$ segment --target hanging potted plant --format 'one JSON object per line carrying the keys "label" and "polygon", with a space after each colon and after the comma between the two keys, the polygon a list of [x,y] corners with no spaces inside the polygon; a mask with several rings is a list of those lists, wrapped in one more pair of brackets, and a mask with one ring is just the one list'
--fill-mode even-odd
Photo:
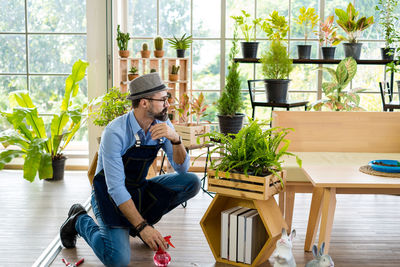
{"label": "hanging potted plant", "polygon": [[[183,94],[179,102],[177,110],[179,115],[179,123],[173,124],[176,131],[182,138],[182,143],[187,147],[197,145],[201,145],[205,142],[209,140],[207,137],[202,137],[200,136],[207,133],[210,131],[210,127],[209,122],[202,122],[200,119],[208,114],[205,114],[208,105],[205,104],[205,99],[203,93],[200,93],[198,98],[194,98],[190,103],[188,94]],[[196,122],[189,122],[190,115],[194,115],[192,114],[196,115]]]}
{"label": "hanging potted plant", "polygon": [[303,6],[300,10],[300,14],[294,21],[299,25],[300,25],[304,33],[304,45],[297,45],[298,51],[298,58],[301,59],[310,59],[311,50],[312,46],[306,44],[310,33],[315,33],[314,29],[318,24],[319,19],[314,8],[307,8],[307,9]]}
{"label": "hanging potted plant", "polygon": [[125,58],[129,57],[128,42],[130,40],[130,36],[129,33],[124,33],[120,31],[120,25],[118,25],[117,28],[117,43],[119,50],[119,55],[121,58]]}
{"label": "hanging potted plant", "polygon": [[241,16],[231,16],[235,21],[235,22],[240,28],[242,32],[245,39],[245,42],[241,42],[242,52],[243,58],[257,58],[257,54],[258,46],[259,42],[256,42],[256,28],[258,24],[259,26],[262,19],[260,18],[256,18],[250,23],[249,18],[250,20],[250,14],[243,10],[241,10],[241,11],[243,15]]}
{"label": "hanging potted plant", "polygon": [[149,58],[150,56],[150,51],[149,49],[148,44],[149,43],[145,42],[142,44],[141,57],[144,58]]}
{"label": "hanging potted plant", "polygon": [[228,74],[226,78],[226,84],[219,98],[217,103],[219,126],[220,132],[224,134],[234,133],[238,133],[242,127],[245,114],[239,113],[243,106],[243,101],[241,95],[241,87],[240,74],[238,68],[239,64],[234,62],[234,58],[238,53],[237,38],[238,34],[237,32],[238,26],[235,22],[233,36],[232,47],[229,54],[229,60],[230,64],[228,67]]}
{"label": "hanging potted plant", "polygon": [[136,78],[139,77],[138,71],[137,67],[133,66],[132,66],[130,70],[129,69],[128,80],[131,81]]}
{"label": "hanging potted plant", "polygon": [[180,38],[179,39],[174,36],[172,37],[174,38],[167,39],[172,48],[176,49],[178,59],[179,58],[184,58],[186,49],[190,48],[190,44],[192,43],[192,37],[191,35],[186,37],[186,33]]}
{"label": "hanging potted plant", "polygon": [[286,103],[287,99],[288,85],[290,81],[288,76],[293,69],[293,60],[289,58],[286,46],[282,42],[277,40],[273,40],[270,45],[269,49],[265,52],[263,54],[260,60],[262,64],[262,72],[265,78],[265,83],[267,99],[267,102],[274,103]]}
{"label": "hanging potted plant", "polygon": [[333,15],[328,17],[327,18],[324,22],[321,22],[320,29],[319,40],[322,52],[323,58],[324,59],[334,59],[335,53],[335,49],[336,49],[335,45],[339,44],[341,40],[337,37],[336,33],[337,29],[338,28],[333,25],[334,20],[334,16]]}
{"label": "hanging potted plant", "polygon": [[378,4],[375,8],[379,13],[379,23],[383,31],[385,39],[385,47],[381,49],[381,55],[383,60],[394,60],[395,48],[390,46],[395,44],[399,40],[399,36],[398,32],[396,28],[399,18],[394,14],[398,4],[398,0],[378,0]]}
{"label": "hanging potted plant", "polygon": [[336,70],[329,68],[321,68],[328,71],[328,72],[332,77],[332,81],[322,83],[322,90],[327,99],[322,99],[315,102],[309,107],[319,111],[324,107],[332,111],[361,111],[365,109],[359,107],[360,101],[360,97],[358,94],[366,89],[355,89],[347,91],[344,90],[354,77],[357,71],[357,65],[356,61],[352,57],[348,57],[339,63]]}
{"label": "hanging potted plant", "polygon": [[[10,104],[13,109],[12,112],[6,112],[0,111],[0,115],[10,123],[11,128],[7,130],[0,132],[0,141],[7,150],[0,153],[0,169],[3,169],[5,164],[10,162],[13,158],[20,157],[24,157],[23,173],[23,177],[32,183],[38,173],[40,179],[57,180],[63,179],[64,175],[64,169],[66,158],[62,152],[72,139],[80,128],[85,124],[86,120],[85,112],[88,104],[73,104],[79,90],[79,82],[84,78],[88,63],[80,60],[75,62],[72,68],[72,74],[67,77],[65,84],[65,91],[58,114],[53,114],[50,125],[45,125],[42,115],[39,115],[37,108],[33,103],[28,91],[15,91],[10,94]],[[14,145],[20,147],[20,150],[12,149],[8,149],[8,145]]]}
{"label": "hanging potted plant", "polygon": [[359,14],[350,2],[346,11],[336,8],[335,13],[338,18],[337,23],[347,34],[347,38],[343,36],[340,36],[341,40],[347,40],[349,43],[343,43],[345,53],[345,57],[352,57],[357,60],[360,59],[362,43],[358,43],[358,39],[362,31],[366,29],[371,26],[374,22],[373,16],[367,18],[364,16],[357,20]]}
{"label": "hanging potted plant", "polygon": [[154,48],[155,48],[154,52],[154,56],[157,58],[162,58],[164,55],[163,45],[163,41],[164,41],[162,37],[159,36],[154,39]]}
{"label": "hanging potted plant", "polygon": [[180,68],[180,66],[172,65],[171,68],[171,70],[169,74],[169,80],[172,81],[178,81],[178,72]]}

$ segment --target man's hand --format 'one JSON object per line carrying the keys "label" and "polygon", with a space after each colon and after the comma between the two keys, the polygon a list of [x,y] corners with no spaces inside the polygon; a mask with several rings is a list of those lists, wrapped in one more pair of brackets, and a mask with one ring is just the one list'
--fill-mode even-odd
{"label": "man's hand", "polygon": [[168,249],[167,248],[167,243],[161,235],[157,230],[150,226],[146,226],[139,234],[140,236],[150,247],[152,249],[155,251],[158,250],[158,246],[159,246],[164,250]]}
{"label": "man's hand", "polygon": [[152,125],[149,130],[151,134],[152,139],[159,139],[163,137],[165,137],[171,141],[174,142],[178,142],[179,140],[179,136],[172,128],[167,125],[167,123],[157,123],[159,124]]}

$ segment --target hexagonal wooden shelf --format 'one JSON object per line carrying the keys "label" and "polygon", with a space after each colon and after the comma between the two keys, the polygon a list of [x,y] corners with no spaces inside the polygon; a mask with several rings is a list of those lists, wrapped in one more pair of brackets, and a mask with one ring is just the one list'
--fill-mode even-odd
{"label": "hexagonal wooden shelf", "polygon": [[[288,229],[287,225],[273,196],[266,200],[259,200],[245,199],[221,194],[217,194],[209,206],[200,223],[203,231],[214,256],[217,262],[225,263],[238,266],[259,266],[267,261],[275,249],[276,241],[280,238],[281,234],[282,228]],[[239,206],[257,209],[266,230],[268,236],[264,245],[254,260],[251,265],[237,262],[230,261],[226,259],[221,258],[220,253],[221,221],[221,211],[231,208],[236,206]]]}

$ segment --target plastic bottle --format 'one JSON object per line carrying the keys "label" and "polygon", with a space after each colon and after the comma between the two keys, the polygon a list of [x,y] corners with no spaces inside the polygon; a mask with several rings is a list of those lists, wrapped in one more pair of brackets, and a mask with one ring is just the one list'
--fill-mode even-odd
{"label": "plastic bottle", "polygon": [[[155,265],[161,267],[165,267],[169,264],[171,260],[171,256],[165,251],[160,247],[159,247],[153,258],[154,260]],[[171,242],[170,241],[171,236],[168,236],[164,237],[164,239],[169,245],[175,248]]]}

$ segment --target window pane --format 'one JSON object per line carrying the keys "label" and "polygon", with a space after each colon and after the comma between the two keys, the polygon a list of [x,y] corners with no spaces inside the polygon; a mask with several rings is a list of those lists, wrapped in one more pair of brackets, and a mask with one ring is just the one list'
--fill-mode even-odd
{"label": "window pane", "polygon": [[[247,13],[251,14],[252,18],[254,18],[254,0],[247,0],[239,1],[231,0],[227,0],[226,3],[226,37],[231,38],[233,37],[233,30],[234,20],[230,17],[233,16],[237,16],[242,15],[242,14],[241,10],[245,10]],[[239,28],[239,38],[244,38],[244,37],[242,33]]]}
{"label": "window pane", "polygon": [[194,0],[193,3],[193,36],[198,37],[220,37],[221,11],[220,1],[216,2],[215,0]]}
{"label": "window pane", "polygon": [[0,18],[1,16],[0,25],[0,32],[25,32],[25,23],[24,0],[15,0],[11,1],[3,0],[0,3]]}
{"label": "window pane", "polygon": [[317,65],[295,64],[294,67],[293,71],[290,73],[289,77],[291,81],[289,85],[289,90],[304,91],[317,91],[317,82],[318,76]]}
{"label": "window pane", "polygon": [[28,0],[28,32],[77,32],[82,33],[86,32],[86,1],[76,0],[63,1],[49,0]]}
{"label": "window pane", "polygon": [[369,111],[383,111],[382,102],[380,97],[381,96],[377,94],[363,93],[359,95],[361,99],[360,102],[360,106],[366,110]]}
{"label": "window pane", "polygon": [[145,37],[155,36],[157,33],[157,0],[129,0],[128,6],[128,10],[133,11],[128,13],[128,32],[129,32],[136,37],[142,37],[147,36]]}
{"label": "window pane", "polygon": [[190,33],[190,0],[160,0],[160,35],[165,36],[172,37],[174,34],[176,37],[181,36],[185,33]]}
{"label": "window pane", "polygon": [[196,90],[219,90],[220,86],[220,41],[194,41],[194,48],[193,55],[193,89]]}
{"label": "window pane", "polygon": [[367,17],[373,16],[374,18],[374,23],[370,27],[365,30],[361,32],[360,39],[378,39],[379,37],[380,26],[379,23],[379,12],[375,10],[375,6],[377,5],[378,1],[379,0],[357,0],[355,5],[355,9],[359,12],[359,18],[363,16]]}
{"label": "window pane", "polygon": [[[35,76],[30,78],[30,94],[33,102],[38,108],[39,112],[52,113],[58,113],[60,108],[61,102],[65,92],[65,76]],[[82,104],[87,102],[87,80],[85,77],[79,84],[80,88],[78,94],[76,98],[74,98],[75,103]]]}
{"label": "window pane", "polygon": [[11,76],[1,75],[0,78],[0,95],[2,96],[0,99],[0,110],[5,110],[9,107],[9,103],[8,96],[11,92],[19,90],[27,90],[26,76]]}
{"label": "window pane", "polygon": [[38,36],[29,36],[29,47],[30,51],[29,56],[30,61],[29,68],[30,72],[35,73],[71,73],[73,63],[79,59],[86,60],[86,36],[58,36],[40,35]]}
{"label": "window pane", "polygon": [[[292,1],[291,4],[291,19],[292,17],[291,26],[291,38],[304,38],[304,31],[302,25],[297,24],[295,21],[298,17],[300,15],[300,11],[299,11],[301,7],[310,8],[314,8],[316,12],[317,15],[319,15],[318,0],[304,0],[302,1]],[[318,38],[316,34],[311,32],[308,32],[308,39],[316,39]],[[317,26],[313,29],[318,33],[318,29],[319,25],[315,25]]]}
{"label": "window pane", "polygon": [[21,35],[0,35],[0,73],[26,73],[26,55],[25,36]]}
{"label": "window pane", "polygon": [[[378,65],[359,65],[358,63],[357,68],[357,73],[352,82],[353,88],[361,88],[369,90],[367,91],[371,91],[378,92],[379,90],[379,81],[383,81],[384,79],[385,72],[384,70],[384,66]],[[386,79],[388,82],[390,79],[390,75],[388,72]]]}

